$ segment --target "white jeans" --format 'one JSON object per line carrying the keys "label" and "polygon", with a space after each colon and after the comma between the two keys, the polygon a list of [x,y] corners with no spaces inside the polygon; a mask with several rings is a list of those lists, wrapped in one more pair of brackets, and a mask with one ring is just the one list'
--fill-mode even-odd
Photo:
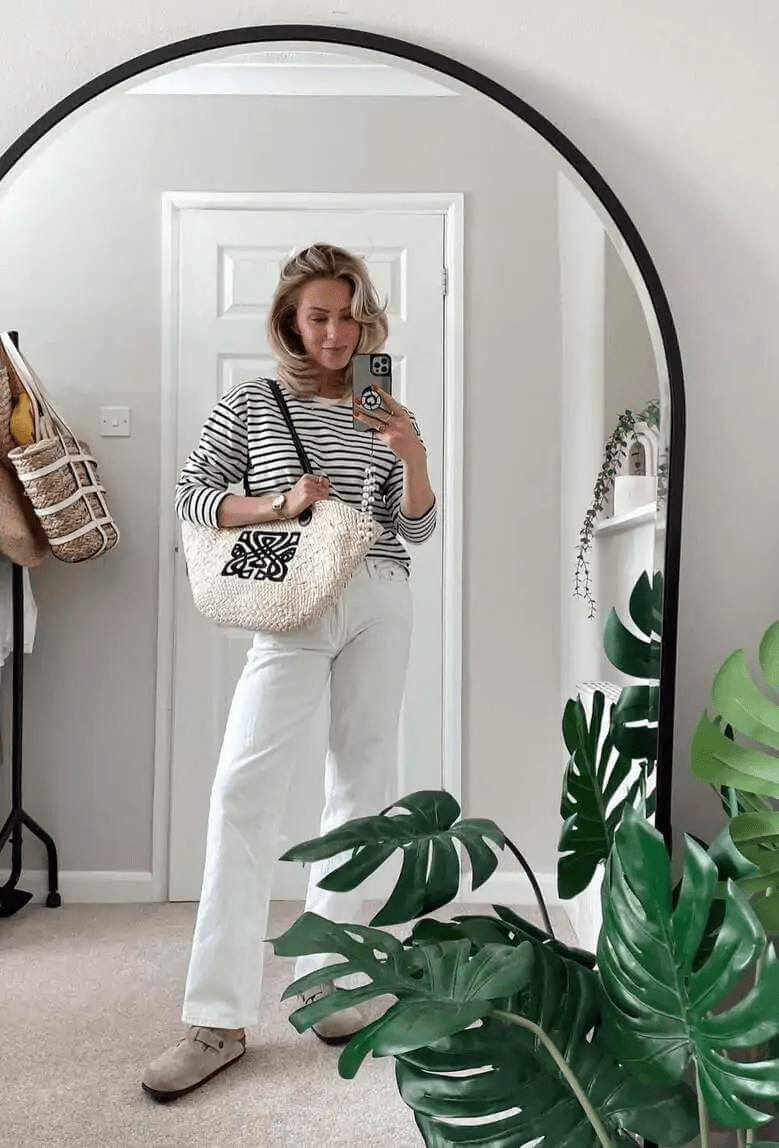
{"label": "white jeans", "polygon": [[[386,804],[387,783],[396,769],[398,726],[408,660],[412,620],[411,593],[405,569],[390,559],[367,559],[349,584],[340,601],[315,627],[293,634],[256,633],[231,705],[211,795],[204,876],[185,991],[182,1018],[185,1024],[227,1028],[247,1027],[258,1022],[265,938],[272,877],[295,755],[311,744],[311,723],[330,680],[330,730],[325,775],[325,805],[320,828],[321,835],[355,817],[374,815]],[[329,893],[315,887],[348,853],[311,865],[306,908],[336,922],[356,921],[363,900],[359,887],[350,893]],[[296,978],[332,962],[334,958],[324,955],[298,959]]]}

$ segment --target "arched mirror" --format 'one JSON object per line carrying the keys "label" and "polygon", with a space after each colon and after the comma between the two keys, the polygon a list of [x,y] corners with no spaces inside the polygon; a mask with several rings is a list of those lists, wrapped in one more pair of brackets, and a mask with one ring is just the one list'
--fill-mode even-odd
{"label": "arched mirror", "polygon": [[[630,590],[642,571],[663,576],[656,824],[670,840],[672,731],[685,402],[679,353],[665,294],[646,248],[611,188],[569,140],[518,96],[454,61],[404,42],[340,28],[243,28],[183,42],[133,60],[81,89],[36,124],[0,160],[0,327],[19,331],[21,346],[63,413],[94,448],[123,538],[115,552],[77,568],[50,561],[33,574],[39,637],[27,671],[26,793],[57,839],[71,891],[90,885],[99,900],[195,901],[201,884],[208,794],[230,696],[246,650],[246,639],[221,634],[196,613],[188,590],[171,499],[176,476],[216,398],[235,383],[272,372],[264,321],[281,262],[292,249],[322,239],[361,253],[389,306],[389,338],[398,394],[419,419],[440,504],[440,530],[414,554],[415,631],[394,794],[442,786],[458,797],[467,816],[493,817],[521,846],[553,900],[564,754],[560,721],[566,699],[605,683],[616,691],[625,680],[603,654],[603,625],[612,609],[628,620]],[[289,844],[317,835],[322,780],[304,752],[285,831]],[[639,416],[612,484],[586,526],[606,446],[627,411]],[[302,899],[307,874],[290,864],[277,867],[275,898]],[[512,874],[485,890],[484,900],[526,900],[524,884]]]}

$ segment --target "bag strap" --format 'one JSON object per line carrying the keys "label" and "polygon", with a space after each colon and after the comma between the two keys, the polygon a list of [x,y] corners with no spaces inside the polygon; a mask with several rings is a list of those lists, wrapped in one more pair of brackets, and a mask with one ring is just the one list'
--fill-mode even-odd
{"label": "bag strap", "polygon": [[313,470],[309,458],[294,426],[290,413],[279,384],[273,380],[269,380],[272,391],[279,406],[292,436],[304,473],[313,474]]}
{"label": "bag strap", "polygon": [[[274,380],[268,380],[275,398],[281,410],[291,434],[305,473],[313,474],[313,469],[307,454],[294,426],[291,416],[279,384]],[[376,478],[375,468],[371,462],[366,468],[361,504],[361,514],[371,517],[372,504],[375,496]]]}
{"label": "bag strap", "polygon": [[63,428],[73,440],[77,441],[75,434],[55,408],[47,396],[40,380],[25,357],[12,340],[9,332],[0,332],[0,342],[6,357],[20,384],[30,398],[35,427],[35,439],[39,440],[41,426],[45,436],[52,439],[56,434],[64,443]]}

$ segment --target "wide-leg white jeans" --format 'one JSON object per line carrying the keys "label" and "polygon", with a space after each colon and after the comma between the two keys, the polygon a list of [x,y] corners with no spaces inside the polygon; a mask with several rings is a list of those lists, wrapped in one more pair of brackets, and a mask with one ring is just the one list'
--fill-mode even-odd
{"label": "wide-leg white jeans", "polygon": [[[319,831],[323,834],[355,817],[377,814],[386,803],[388,784],[396,769],[399,716],[407,669],[412,621],[411,593],[406,570],[392,560],[368,559],[350,582],[338,604],[315,627],[293,634],[256,634],[230,708],[210,800],[205,867],[186,985],[182,1017],[184,1024],[226,1028],[248,1027],[258,1022],[264,951],[273,866],[280,853],[280,831],[296,755],[309,750],[313,718],[330,681],[330,725],[325,774],[325,804]],[[311,865],[306,908],[336,922],[356,921],[364,900],[359,887],[350,893],[329,893],[315,887],[347,854]],[[296,978],[338,959],[326,955],[301,958],[294,969]]]}

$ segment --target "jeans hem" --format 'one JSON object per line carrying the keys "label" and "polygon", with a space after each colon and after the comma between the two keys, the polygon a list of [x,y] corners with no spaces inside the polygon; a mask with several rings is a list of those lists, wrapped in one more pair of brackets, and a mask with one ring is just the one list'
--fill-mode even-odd
{"label": "jeans hem", "polygon": [[182,1015],[182,1023],[191,1027],[200,1027],[214,1029],[234,1029],[245,1028],[256,1025],[259,1019],[258,1015],[252,1020],[247,1020],[240,1022],[232,1020],[228,1022],[220,1020],[210,1019],[191,1019],[187,1016]]}

